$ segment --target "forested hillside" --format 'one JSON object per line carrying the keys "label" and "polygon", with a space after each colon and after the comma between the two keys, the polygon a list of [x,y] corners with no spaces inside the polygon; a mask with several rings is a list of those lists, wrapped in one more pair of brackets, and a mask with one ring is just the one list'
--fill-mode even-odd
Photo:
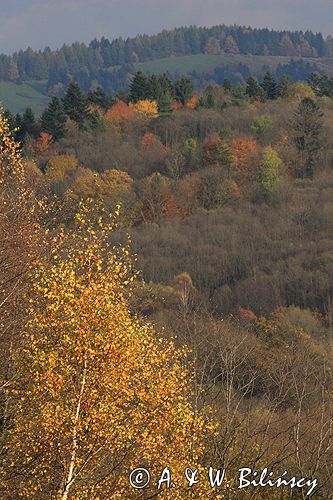
{"label": "forested hillside", "polygon": [[[83,90],[87,91],[98,84],[110,93],[114,93],[122,86],[127,88],[129,75],[134,73],[134,67],[137,63],[159,59],[188,55],[212,55],[221,57],[210,69],[210,78],[220,83],[224,76],[230,77],[238,81],[248,77],[249,73],[254,73],[252,66],[241,60],[226,63],[223,56],[240,55],[267,56],[262,72],[272,65],[271,69],[275,71],[276,65],[268,56],[282,56],[297,59],[289,68],[287,59],[284,64],[288,67],[280,69],[280,74],[288,73],[295,79],[304,79],[312,72],[319,69],[314,59],[331,58],[333,54],[333,44],[331,36],[324,39],[321,33],[276,31],[265,29],[254,29],[247,27],[219,25],[211,28],[187,27],[162,32],[156,35],[139,35],[134,38],[109,40],[105,38],[92,41],[88,46],[82,43],[76,43],[72,45],[63,45],[60,49],[53,51],[49,48],[37,52],[30,48],[11,55],[0,55],[0,81],[13,82],[17,83],[28,80],[47,80],[47,89],[50,94],[61,93],[71,80],[77,81]],[[220,72],[224,71],[223,77],[214,74],[214,69],[221,67]],[[309,59],[308,68],[306,63],[302,58]],[[198,67],[190,70],[200,72]],[[296,67],[301,63],[301,69]]]}
{"label": "forested hillside", "polygon": [[[308,484],[291,492],[290,487],[237,489],[238,467],[245,466],[259,472],[267,466],[275,478],[286,471],[289,477],[317,479],[312,498],[329,499],[333,488],[332,357],[333,313],[333,77],[315,71],[302,82],[266,70],[259,79],[251,73],[240,82],[224,76],[220,85],[208,80],[200,90],[194,78],[144,71],[140,65],[125,87],[113,93],[98,87],[83,89],[72,80],[58,97],[54,95],[39,118],[30,108],[16,115],[8,110],[0,113],[0,284],[1,336],[0,397],[0,496],[4,498],[119,499],[140,497],[129,486],[129,472],[142,463],[151,470],[152,480],[142,492],[147,499],[156,496],[158,476],[167,464],[175,473],[176,487],[164,492],[165,499],[273,499],[308,498]],[[280,53],[284,45],[298,51],[306,45],[311,62],[328,53],[330,42],[318,35],[220,27],[209,29],[182,29],[124,42],[95,42],[81,51],[99,59],[102,65],[131,63],[157,56],[163,57],[172,35],[183,51],[231,50]],[[189,489],[182,473],[187,466],[197,469],[201,477],[207,477],[207,469],[224,466],[229,480],[213,490],[204,480]],[[43,52],[51,58],[74,54],[79,45],[73,51]],[[129,56],[119,50],[122,43],[131,48]],[[136,47],[138,60],[128,59]]]}

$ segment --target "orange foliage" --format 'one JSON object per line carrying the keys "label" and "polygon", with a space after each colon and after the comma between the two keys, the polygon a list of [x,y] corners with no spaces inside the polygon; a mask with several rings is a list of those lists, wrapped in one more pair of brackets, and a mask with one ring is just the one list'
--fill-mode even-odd
{"label": "orange foliage", "polygon": [[104,116],[104,119],[107,124],[112,124],[117,126],[123,121],[130,120],[134,117],[134,112],[132,108],[128,106],[125,102],[120,101],[107,110]]}
{"label": "orange foliage", "polygon": [[185,107],[189,109],[196,109],[196,108],[198,104],[198,98],[195,96],[194,96],[186,103]]}
{"label": "orange foliage", "polygon": [[156,136],[152,133],[150,132],[146,132],[142,138],[141,140],[141,144],[142,146],[146,146],[150,145],[156,140]]}
{"label": "orange foliage", "polygon": [[239,184],[243,184],[254,173],[254,169],[257,163],[258,156],[259,150],[257,142],[255,138],[251,137],[242,137],[238,138],[233,138],[230,142],[231,154],[233,169],[234,173]]}
{"label": "orange foliage", "polygon": [[[166,462],[177,482],[177,490],[163,491],[163,499],[178,500],[184,498],[207,499],[211,489],[205,481],[196,485],[191,496],[182,473],[189,464],[203,472],[200,460],[204,455],[207,437],[216,433],[217,426],[207,413],[203,415],[193,406],[192,370],[185,367],[187,353],[186,349],[177,349],[171,340],[158,339],[153,326],[132,316],[127,299],[136,280],[128,248],[114,248],[110,237],[117,226],[114,217],[105,217],[90,204],[85,204],[74,220],[74,231],[66,234],[62,230],[54,237],[52,255],[44,255],[36,264],[30,298],[29,318],[25,329],[26,341],[21,353],[19,376],[15,379],[16,411],[11,423],[5,467],[6,478],[1,477],[3,498],[56,498],[60,500],[109,499],[118,500],[133,498],[133,490],[128,481],[129,472],[138,465],[148,463],[153,477],[158,477]],[[145,491],[148,497],[155,496],[156,485],[152,484]]]}
{"label": "orange foliage", "polygon": [[238,312],[239,318],[242,322],[246,324],[247,323],[255,322],[259,319],[258,318],[254,312],[248,309],[247,309],[240,306],[238,308]]}
{"label": "orange foliage", "polygon": [[35,151],[38,153],[43,153],[47,151],[50,145],[53,141],[53,137],[52,135],[47,133],[48,132],[41,132],[41,133],[36,142],[34,146]]}

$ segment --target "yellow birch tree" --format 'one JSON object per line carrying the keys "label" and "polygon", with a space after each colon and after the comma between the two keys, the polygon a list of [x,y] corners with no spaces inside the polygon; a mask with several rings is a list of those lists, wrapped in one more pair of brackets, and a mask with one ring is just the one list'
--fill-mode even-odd
{"label": "yellow birch tree", "polygon": [[[29,293],[30,301],[29,319],[25,331],[25,348],[18,362],[21,368],[21,376],[16,388],[17,408],[7,449],[7,460],[0,483],[3,498],[95,500],[143,498],[150,498],[157,493],[157,483],[164,467],[169,466],[176,487],[162,490],[162,498],[207,498],[207,480],[189,489],[184,474],[186,467],[198,468],[206,437],[215,428],[212,420],[199,414],[191,403],[192,377],[186,366],[186,351],[177,349],[172,342],[157,338],[152,326],[132,316],[126,298],[136,277],[127,248],[112,247],[109,242],[116,223],[114,218],[106,219],[87,202],[76,217],[76,228],[69,232],[60,231],[54,240],[52,256],[41,259],[34,272],[34,284]],[[152,480],[144,491],[131,488],[128,479],[130,471],[140,466],[149,469]]]}

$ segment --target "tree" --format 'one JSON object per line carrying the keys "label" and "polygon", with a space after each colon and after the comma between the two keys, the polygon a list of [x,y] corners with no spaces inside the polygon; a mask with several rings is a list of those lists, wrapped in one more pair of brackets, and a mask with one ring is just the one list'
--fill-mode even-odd
{"label": "tree", "polygon": [[140,216],[143,221],[150,222],[159,223],[163,217],[177,215],[177,210],[176,203],[173,195],[170,189],[169,179],[157,172],[155,172],[144,180],[141,198],[141,212]]}
{"label": "tree", "polygon": [[35,143],[34,146],[35,151],[39,153],[45,153],[48,149],[53,140],[53,136],[49,134],[46,132],[41,132],[41,133]]}
{"label": "tree", "polygon": [[246,84],[246,94],[251,98],[257,98],[262,97],[263,92],[262,88],[254,77],[250,76],[247,81]]}
{"label": "tree", "polygon": [[47,183],[48,183],[52,193],[58,196],[62,197],[65,193],[70,185],[71,185],[79,167],[77,158],[73,155],[54,155],[48,162],[45,168],[45,176]]}
{"label": "tree", "polygon": [[80,129],[84,129],[86,127],[86,123],[89,117],[89,113],[88,108],[87,101],[79,86],[76,82],[71,82],[69,85],[67,90],[63,99],[63,103],[65,112],[70,119],[77,123]]}
{"label": "tree", "polygon": [[172,112],[172,108],[173,100],[170,92],[166,90],[165,90],[161,92],[161,93],[158,100],[158,109],[159,113],[163,114],[167,114]]}
{"label": "tree", "polygon": [[224,78],[222,86],[225,92],[232,93],[233,87],[232,89],[232,84],[229,78]]}
{"label": "tree", "polygon": [[256,139],[252,137],[241,137],[237,138],[233,138],[230,142],[233,174],[239,185],[245,187],[250,178],[253,176],[258,155],[258,145]]}
{"label": "tree", "polygon": [[106,92],[100,87],[97,88],[97,89],[89,91],[87,95],[87,101],[89,104],[93,104],[99,106],[105,111],[110,108],[114,103],[115,105],[115,101],[113,98],[106,94]]}
{"label": "tree", "polygon": [[272,120],[270,116],[268,115],[261,115],[256,118],[253,121],[250,127],[251,131],[258,137],[259,137],[263,136],[266,132],[272,128]]}
{"label": "tree", "polygon": [[129,96],[130,101],[135,103],[140,100],[150,99],[151,95],[151,90],[150,83],[146,75],[142,71],[138,71],[134,76],[132,81],[130,85],[130,89]]}
{"label": "tree", "polygon": [[[210,419],[202,417],[190,402],[191,375],[184,365],[185,350],[175,348],[172,341],[158,340],[152,326],[131,316],[127,298],[135,278],[127,248],[113,248],[110,238],[116,226],[113,218],[107,218],[87,203],[75,218],[75,230],[65,235],[62,230],[55,238],[52,254],[40,260],[34,271],[34,284],[30,292],[30,317],[25,329],[27,342],[20,358],[21,375],[17,382],[17,412],[11,427],[7,461],[0,482],[4,496],[10,495],[16,498],[43,498],[54,497],[64,500],[71,498],[130,498],[133,492],[128,481],[128,473],[141,464],[146,465],[152,476],[159,477],[167,462],[178,488],[165,494],[166,498],[181,499],[188,493],[182,473],[190,463],[201,469],[199,460],[203,453],[205,435],[216,426]],[[195,498],[207,498],[208,488],[202,482],[194,487]],[[157,493],[153,484],[145,490],[148,496]]]}
{"label": "tree", "polygon": [[282,98],[286,98],[290,97],[292,85],[291,77],[290,79],[289,75],[284,75],[281,79],[279,83],[278,90],[278,95]]}
{"label": "tree", "polygon": [[296,111],[293,129],[293,141],[296,147],[298,154],[298,159],[297,174],[302,177],[308,177],[312,178],[318,158],[321,146],[320,136],[321,136],[323,114],[318,103],[314,100],[308,97],[304,97],[300,102]]}
{"label": "tree", "polygon": [[279,171],[282,164],[282,161],[276,152],[272,147],[268,146],[263,149],[262,158],[259,164],[258,180],[264,194],[268,195],[274,192],[276,189],[280,180],[280,173]]}
{"label": "tree", "polygon": [[180,78],[182,79],[176,81],[175,84],[175,97],[176,101],[183,105],[184,105],[192,98],[193,94],[193,84],[191,80],[187,78]]}
{"label": "tree", "polygon": [[28,135],[34,138],[37,138],[39,133],[39,127],[32,109],[31,107],[27,107],[24,113],[23,114],[21,126],[22,132],[25,135],[23,136]]}
{"label": "tree", "polygon": [[22,346],[22,327],[26,321],[26,316],[25,312],[27,304],[24,294],[29,282],[28,273],[29,267],[33,266],[39,253],[45,246],[45,236],[42,225],[44,218],[45,204],[38,200],[30,185],[28,169],[22,160],[20,152],[20,144],[14,140],[7,121],[0,108],[0,259],[1,263],[0,270],[0,356],[1,360],[0,373],[0,453],[3,460],[7,442],[7,432],[12,424],[11,420],[14,413],[12,396],[13,382],[17,375],[18,367],[15,363],[15,358]]}
{"label": "tree", "polygon": [[226,53],[235,54],[239,54],[239,48],[236,41],[232,35],[228,35],[225,39],[223,43],[223,48]]}
{"label": "tree", "polygon": [[67,119],[65,111],[63,106],[59,98],[53,97],[48,107],[44,111],[41,117],[41,127],[42,131],[47,133],[51,135],[56,141],[66,136],[66,123]]}
{"label": "tree", "polygon": [[264,92],[266,98],[269,99],[273,100],[277,98],[278,94],[278,86],[271,72],[267,71],[265,75],[262,83],[261,86]]}
{"label": "tree", "polygon": [[116,126],[120,126],[122,122],[127,121],[132,119],[134,115],[133,109],[129,105],[122,101],[119,101],[111,107],[104,115],[104,119],[107,124],[112,124]]}
{"label": "tree", "polygon": [[204,146],[204,166],[216,166],[223,167],[224,172],[227,172],[231,164],[231,154],[229,146],[225,143],[222,140],[216,133],[206,140]]}
{"label": "tree", "polygon": [[158,116],[158,106],[157,101],[155,101],[148,99],[144,99],[146,100],[140,100],[138,101],[134,104],[130,103],[130,106],[137,115],[144,120],[149,120]]}
{"label": "tree", "polygon": [[289,35],[288,34],[284,34],[281,39],[279,45],[279,54],[285,56],[292,56],[296,55],[296,49]]}

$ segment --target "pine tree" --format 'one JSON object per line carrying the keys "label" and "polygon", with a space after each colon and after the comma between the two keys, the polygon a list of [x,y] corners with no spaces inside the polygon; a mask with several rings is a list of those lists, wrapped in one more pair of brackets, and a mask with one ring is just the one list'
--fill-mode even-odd
{"label": "pine tree", "polygon": [[273,100],[277,98],[278,94],[278,87],[276,82],[271,72],[267,71],[265,75],[262,83],[261,86],[264,92],[266,98],[269,99]]}
{"label": "pine tree", "polygon": [[150,82],[147,77],[142,71],[138,71],[135,75],[131,83],[129,97],[130,101],[135,103],[140,100],[144,100],[149,98],[151,94]]}
{"label": "pine tree", "polygon": [[52,135],[55,140],[58,140],[66,136],[66,122],[67,118],[65,113],[64,108],[61,102],[58,97],[53,97],[47,109],[43,113],[41,118],[42,130],[47,133]]}
{"label": "pine tree", "polygon": [[89,116],[89,113],[86,99],[80,88],[76,82],[71,82],[69,85],[67,90],[63,99],[63,103],[65,111],[68,117],[77,123],[80,129],[84,129],[86,125],[86,122]]}

